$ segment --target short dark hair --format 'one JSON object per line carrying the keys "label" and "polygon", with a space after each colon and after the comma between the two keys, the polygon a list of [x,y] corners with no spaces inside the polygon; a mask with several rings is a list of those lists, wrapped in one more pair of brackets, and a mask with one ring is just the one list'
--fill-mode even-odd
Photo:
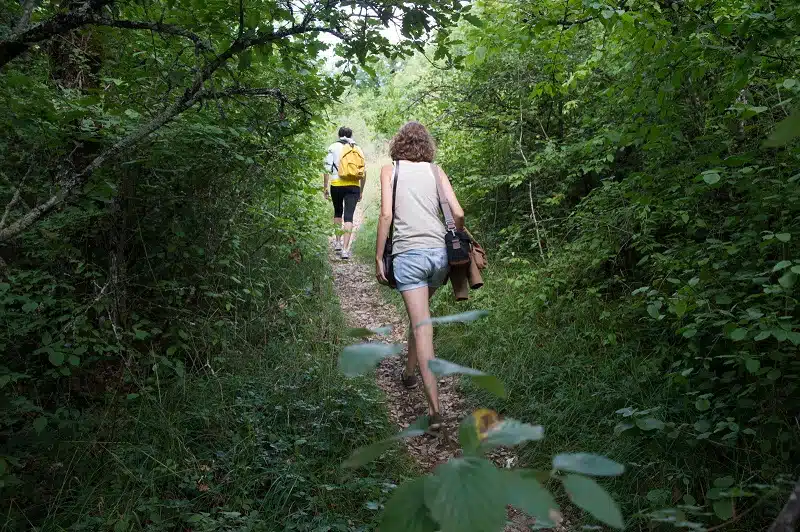
{"label": "short dark hair", "polygon": [[348,127],[343,126],[339,128],[338,133],[340,138],[342,137],[351,138],[353,134],[352,129]]}

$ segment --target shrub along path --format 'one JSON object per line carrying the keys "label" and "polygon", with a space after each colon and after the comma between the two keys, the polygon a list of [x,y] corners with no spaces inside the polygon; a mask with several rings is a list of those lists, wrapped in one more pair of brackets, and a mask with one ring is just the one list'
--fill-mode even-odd
{"label": "shrub along path", "polygon": [[[392,329],[390,334],[379,338],[382,342],[406,344],[407,325],[397,307],[381,295],[381,288],[376,281],[373,266],[354,259],[347,261],[338,259],[331,250],[330,255],[335,288],[349,326],[356,328],[375,328],[390,325]],[[438,465],[460,454],[458,439],[458,428],[461,420],[472,412],[458,388],[458,376],[448,376],[439,379],[439,393],[444,424],[438,436],[429,435],[404,440],[408,452],[424,473],[430,472]],[[415,390],[407,391],[399,381],[405,354],[405,346],[403,353],[383,360],[376,370],[377,385],[386,395],[386,406],[391,420],[401,430],[406,428],[419,417],[428,413],[422,384]],[[509,522],[504,530],[511,532],[527,531],[534,520],[509,507]],[[509,449],[499,449],[490,456],[499,467],[510,467],[516,463],[518,457]],[[363,210],[359,204],[354,217],[354,240],[364,217]]]}

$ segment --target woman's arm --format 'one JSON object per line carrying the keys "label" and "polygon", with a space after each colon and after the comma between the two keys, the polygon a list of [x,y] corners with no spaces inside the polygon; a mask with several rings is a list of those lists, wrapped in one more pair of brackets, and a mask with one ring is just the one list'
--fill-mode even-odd
{"label": "woman's arm", "polygon": [[392,219],[392,185],[391,181],[393,172],[393,168],[390,164],[382,167],[380,176],[381,192],[381,202],[380,213],[378,222],[376,246],[376,276],[379,282],[388,283],[383,270],[383,263],[382,258],[384,253],[386,241]]}
{"label": "woman's arm", "polygon": [[446,199],[451,209],[456,227],[460,230],[464,229],[465,219],[465,214],[456,196],[452,187],[448,176],[440,166],[439,168],[441,179],[442,189]]}

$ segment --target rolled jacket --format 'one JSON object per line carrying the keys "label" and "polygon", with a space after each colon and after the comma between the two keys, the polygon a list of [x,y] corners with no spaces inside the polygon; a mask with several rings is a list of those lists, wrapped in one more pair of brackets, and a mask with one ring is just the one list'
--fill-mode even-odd
{"label": "rolled jacket", "polygon": [[470,253],[471,259],[469,264],[450,267],[449,279],[456,301],[464,301],[469,299],[469,289],[477,289],[483,286],[483,279],[480,271],[486,267],[487,263],[484,249],[477,243],[469,232],[465,229],[471,240],[471,248]]}

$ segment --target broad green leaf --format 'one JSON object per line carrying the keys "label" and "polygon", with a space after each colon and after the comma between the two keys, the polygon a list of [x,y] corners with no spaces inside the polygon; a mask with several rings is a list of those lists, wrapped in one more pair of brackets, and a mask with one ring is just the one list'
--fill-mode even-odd
{"label": "broad green leaf", "polygon": [[776,233],[775,236],[779,241],[784,242],[789,242],[791,239],[791,234],[789,233]]}
{"label": "broad green leaf", "polygon": [[593,476],[618,476],[625,472],[624,466],[601,455],[586,453],[562,453],[553,457],[552,464],[554,469],[576,473],[580,473]]}
{"label": "broad green leaf", "polygon": [[469,13],[466,13],[462,15],[464,19],[465,19],[472,25],[480,28],[484,27],[484,24],[482,20],[478,17]]}
{"label": "broad green leaf", "polygon": [[486,390],[495,395],[502,398],[506,398],[506,393],[505,388],[501,380],[494,376],[490,375],[474,375],[469,378],[479,387]]}
{"label": "broad green leaf", "polygon": [[356,468],[366,464],[378,458],[387,450],[391,447],[393,443],[402,439],[418,436],[424,434],[428,428],[429,422],[428,416],[420,416],[407,428],[395,435],[367,446],[356,449],[347,460],[342,463],[343,467],[352,468]]}
{"label": "broad green leaf", "polygon": [[375,368],[381,360],[387,357],[395,355],[402,351],[402,346],[395,344],[371,343],[351,345],[344,348],[339,359],[339,365],[340,369],[346,376],[351,377],[363,374]]}
{"label": "broad green leaf", "polygon": [[513,446],[528,441],[536,441],[541,440],[544,436],[544,430],[542,426],[526,424],[510,418],[506,418],[489,428],[484,444],[488,446]]}
{"label": "broad green leaf", "polygon": [[537,479],[534,472],[522,469],[502,470],[503,483],[506,494],[506,503],[522,511],[535,518],[538,525],[549,526],[555,526],[555,521],[559,520],[560,514],[559,506],[551,494]]}
{"label": "broad green leaf", "polygon": [[425,483],[430,479],[426,475],[404,483],[394,490],[385,506],[380,528],[381,532],[435,532],[438,527],[431,517],[430,512],[425,504]]}
{"label": "broad green leaf", "polygon": [[798,274],[800,274],[800,265],[794,265],[796,266],[792,266],[790,271],[793,273]]}
{"label": "broad green leaf", "polygon": [[33,425],[32,423],[34,429],[37,434],[41,434],[45,429],[48,423],[48,419],[44,416],[40,416],[34,420]]}
{"label": "broad green leaf", "polygon": [[51,344],[52,342],[52,337],[50,333],[49,332],[45,332],[42,336],[41,341],[42,345],[46,346]]}
{"label": "broad green leaf", "polygon": [[358,448],[342,464],[343,467],[350,468],[355,468],[360,467],[377,459],[390,448],[397,441],[393,438],[389,438],[370,445]]}
{"label": "broad green leaf", "polygon": [[733,477],[729,476],[724,476],[726,477],[721,477],[714,480],[713,483],[714,487],[725,489],[733,486],[734,482]]}
{"label": "broad green leaf", "polygon": [[346,335],[351,337],[362,338],[367,338],[376,335],[386,336],[392,332],[392,326],[383,326],[385,327],[369,328],[352,328],[347,330]]}
{"label": "broad green leaf", "polygon": [[766,147],[779,147],[787,144],[800,135],[800,111],[795,110],[790,116],[779,122],[764,144]]}
{"label": "broad green leaf", "polygon": [[702,173],[703,180],[706,184],[711,185],[718,183],[720,181],[721,177],[718,172],[714,171],[710,171]]}
{"label": "broad green leaf", "polygon": [[735,341],[739,341],[744,340],[747,336],[748,330],[744,328],[737,328],[731,331],[730,335],[731,340]]}
{"label": "broad green leaf", "polygon": [[478,426],[474,415],[464,417],[459,426],[459,442],[463,450],[466,455],[475,454],[479,449],[481,441],[478,430]]}
{"label": "broad green leaf", "polygon": [[486,460],[473,457],[452,459],[436,468],[434,475],[425,481],[425,502],[434,520],[439,524],[441,532],[462,532],[466,530],[482,530],[489,531],[502,529],[506,517],[504,479],[499,470]]}
{"label": "broad green leaf", "polygon": [[624,528],[624,521],[621,513],[616,503],[602,487],[590,478],[575,474],[568,474],[562,480],[564,487],[573,503],[585,510],[599,520],[608,525],[618,529]]}
{"label": "broad green leaf", "polygon": [[714,511],[715,515],[721,519],[721,520],[726,521],[732,518],[734,509],[732,499],[724,499],[720,500],[714,501],[712,506]]}
{"label": "broad green leaf", "polygon": [[782,372],[778,369],[773,369],[767,373],[767,379],[774,381],[780,378],[782,374]]}
{"label": "broad green leaf", "polygon": [[664,423],[656,418],[648,417],[650,418],[636,418],[635,422],[637,427],[644,431],[661,430],[664,428]]}
{"label": "broad green leaf", "polygon": [[60,351],[50,350],[48,358],[51,364],[55,366],[60,366],[64,363],[65,359],[65,353]]}
{"label": "broad green leaf", "polygon": [[770,337],[771,335],[771,331],[762,331],[757,335],[755,336],[754,340],[757,341],[762,341]]}
{"label": "broad green leaf", "polygon": [[788,272],[779,278],[778,282],[782,287],[786,289],[790,289],[796,284],[797,278],[797,274],[792,272]]}
{"label": "broad green leaf", "polygon": [[436,375],[440,377],[449,375],[460,374],[472,376],[485,376],[486,374],[478,370],[453,363],[443,359],[436,358],[429,361],[428,364],[429,369]]}
{"label": "broad green leaf", "polygon": [[748,358],[745,362],[745,365],[748,372],[752,374],[756,373],[760,368],[760,361],[757,359]]}
{"label": "broad green leaf", "polygon": [[468,311],[463,313],[429,318],[418,323],[415,327],[418,327],[429,324],[437,325],[441,324],[462,323],[469,323],[486,316],[490,313],[485,310],[475,310],[473,311]]}
{"label": "broad green leaf", "polygon": [[792,265],[792,262],[788,260],[778,262],[773,268],[772,271],[775,272],[782,270]]}
{"label": "broad green leaf", "polygon": [[706,398],[698,398],[695,403],[695,408],[699,411],[708,411],[711,405],[710,401]]}

